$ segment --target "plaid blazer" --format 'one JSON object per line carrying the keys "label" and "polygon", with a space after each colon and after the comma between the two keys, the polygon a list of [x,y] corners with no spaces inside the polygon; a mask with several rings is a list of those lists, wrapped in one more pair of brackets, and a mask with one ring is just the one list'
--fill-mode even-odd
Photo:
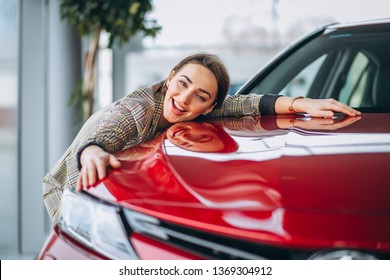
{"label": "plaid blazer", "polygon": [[[115,153],[120,151],[150,140],[157,136],[161,132],[157,131],[157,126],[163,111],[163,102],[164,96],[162,90],[165,81],[161,81],[148,87],[142,88],[135,91],[106,107],[98,111],[91,116],[83,126],[70,146],[59,160],[50,170],[43,179],[43,200],[51,220],[55,223],[58,221],[62,194],[65,188],[75,188],[79,174],[77,155],[78,151],[84,147],[92,143],[97,144],[110,153]],[[261,95],[253,95],[242,96],[228,96],[222,106],[212,111],[208,116],[213,117],[253,115],[260,115],[259,106]]]}

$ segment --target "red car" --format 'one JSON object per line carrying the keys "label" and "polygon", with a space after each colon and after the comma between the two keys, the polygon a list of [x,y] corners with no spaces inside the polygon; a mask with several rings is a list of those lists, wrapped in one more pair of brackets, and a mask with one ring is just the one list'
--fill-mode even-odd
{"label": "red car", "polygon": [[333,259],[390,259],[390,58],[390,19],[346,25],[330,25],[314,32],[287,49],[262,69],[239,90],[239,94],[270,92],[290,96],[301,95],[312,98],[336,98],[364,112],[361,117],[347,117],[339,114],[332,120],[306,116],[269,116],[200,121],[175,124],[162,135],[152,141],[117,154],[124,164],[121,169],[111,170],[105,180],[81,193],[66,191],[63,197],[60,222],[55,226],[37,259]]}

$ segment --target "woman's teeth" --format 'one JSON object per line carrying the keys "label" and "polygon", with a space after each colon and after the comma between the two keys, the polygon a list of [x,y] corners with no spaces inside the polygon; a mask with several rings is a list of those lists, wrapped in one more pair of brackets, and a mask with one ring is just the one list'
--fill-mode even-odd
{"label": "woman's teeth", "polygon": [[173,102],[173,103],[176,108],[182,112],[186,112],[186,110],[179,105],[174,99]]}

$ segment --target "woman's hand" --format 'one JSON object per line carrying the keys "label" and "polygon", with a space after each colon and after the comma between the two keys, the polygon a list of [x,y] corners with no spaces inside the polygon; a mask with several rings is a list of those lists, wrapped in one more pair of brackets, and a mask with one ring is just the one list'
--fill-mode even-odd
{"label": "woman's hand", "polygon": [[101,180],[106,177],[107,170],[107,166],[110,166],[114,168],[119,168],[121,165],[120,161],[113,155],[105,151],[101,147],[94,145],[92,145],[85,148],[82,152],[80,158],[81,168],[76,188],[77,191],[81,191],[83,187],[94,185],[98,179]]}
{"label": "woman's hand", "polygon": [[334,116],[334,112],[338,112],[343,113],[349,116],[357,116],[362,114],[358,111],[339,101],[332,99],[317,99],[303,98],[295,99],[287,97],[281,97],[276,100],[275,106],[275,110],[277,114],[282,114],[291,113],[288,108],[292,108],[294,112],[299,113],[307,113],[313,117],[318,117],[331,118]]}
{"label": "woman's hand", "polygon": [[299,99],[294,102],[293,108],[299,112],[304,112],[308,114],[313,117],[321,117],[330,118],[334,116],[334,112],[338,112],[343,113],[349,116],[357,116],[362,114],[360,112],[350,107],[343,103],[333,99],[318,99],[302,98],[304,99]]}

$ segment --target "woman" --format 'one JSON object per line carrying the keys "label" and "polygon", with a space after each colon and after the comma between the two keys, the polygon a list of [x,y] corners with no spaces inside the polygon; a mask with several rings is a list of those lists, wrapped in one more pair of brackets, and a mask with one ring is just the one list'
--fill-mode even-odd
{"label": "woman", "polygon": [[355,116],[361,113],[336,100],[314,100],[306,98],[294,99],[282,96],[266,95],[230,96],[226,98],[230,82],[228,72],[220,59],[214,55],[202,53],[190,56],[184,59],[175,66],[166,80],[145,88],[137,90],[107,107],[95,113],[84,125],[72,144],[58,162],[43,179],[43,199],[50,216],[55,223],[58,218],[60,201],[64,187],[75,188],[80,191],[83,187],[92,185],[106,176],[107,167],[119,168],[122,163],[112,154],[152,139],[166,128],[175,123],[192,120],[202,115],[213,116],[232,116],[293,113],[298,112],[305,112],[314,117],[333,117],[333,111]]}

